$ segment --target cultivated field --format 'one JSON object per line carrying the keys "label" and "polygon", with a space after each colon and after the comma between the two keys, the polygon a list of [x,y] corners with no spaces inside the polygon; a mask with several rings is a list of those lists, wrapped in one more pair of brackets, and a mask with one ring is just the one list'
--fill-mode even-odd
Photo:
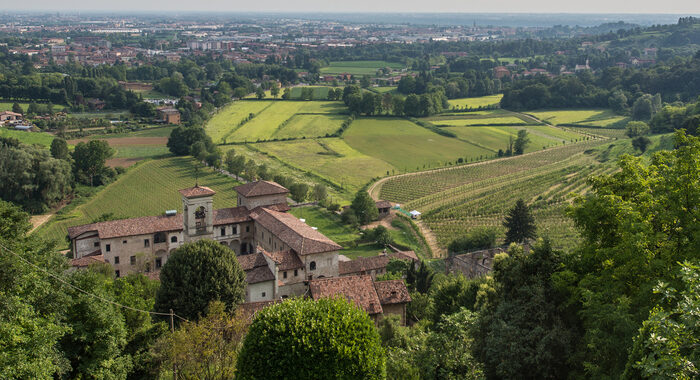
{"label": "cultivated field", "polygon": [[556,125],[563,124],[578,124],[584,126],[611,127],[624,127],[628,118],[626,117],[614,114],[611,110],[605,109],[579,109],[575,110],[544,110],[528,112],[527,113],[545,122]]}
{"label": "cultivated field", "polygon": [[[215,143],[234,142],[252,142],[286,138],[318,137],[333,133],[338,130],[344,118],[340,113],[346,110],[341,102],[317,101],[255,101],[251,100],[234,102],[219,112],[207,123],[206,130]],[[247,122],[242,122],[246,118],[250,118]]]}
{"label": "cultivated field", "polygon": [[375,75],[378,69],[388,67],[394,70],[399,70],[405,67],[404,65],[400,63],[381,61],[333,61],[326,67],[322,67],[320,70],[321,74],[327,74],[334,75],[346,73],[353,75]]}
{"label": "cultivated field", "polygon": [[[115,182],[109,185],[86,203],[64,213],[59,213],[35,232],[38,236],[57,241],[63,248],[68,247],[65,238],[68,227],[88,223],[104,214],[112,213],[116,217],[124,218],[163,214],[164,210],[175,209],[181,212],[181,196],[176,190],[193,186],[195,182],[194,161],[188,158],[174,157],[149,161],[131,169]],[[214,208],[235,207],[237,197],[232,188],[238,184],[232,179],[204,168],[200,173],[198,182],[213,189],[218,192],[214,197]]]}
{"label": "cultivated field", "polygon": [[[11,111],[12,107],[15,102],[0,102],[0,112],[5,111]],[[53,107],[54,112],[58,112],[62,111],[65,107],[66,106],[54,104]],[[30,103],[17,102],[22,108],[25,112],[27,110]]]}
{"label": "cultivated field", "polygon": [[30,145],[37,144],[45,147],[49,147],[54,138],[52,135],[46,133],[40,132],[33,132],[21,131],[0,127],[0,137],[9,137],[18,139],[22,143]]}
{"label": "cultivated field", "polygon": [[528,137],[530,141],[525,150],[526,153],[565,144],[577,139],[585,139],[583,135],[577,133],[562,130],[549,126],[529,126],[525,127],[505,126],[464,126],[460,127],[447,127],[443,129],[454,133],[459,139],[477,144],[494,152],[501,150],[505,151],[508,146],[510,138],[515,139],[519,130],[524,129],[528,131]]}
{"label": "cultivated field", "polygon": [[476,145],[453,138],[442,136],[409,121],[403,119],[383,118],[363,118],[355,121],[343,136],[348,145],[365,155],[378,158],[390,164],[397,169],[403,171],[410,171],[421,170],[429,167],[442,166],[449,162],[456,162],[458,158],[473,157],[488,155],[493,155],[493,152]]}
{"label": "cultivated field", "polygon": [[450,99],[449,103],[452,108],[456,108],[460,109],[465,108],[472,108],[488,106],[494,105],[498,104],[503,96],[502,94],[495,94],[497,95],[492,95],[480,97],[468,98]]}

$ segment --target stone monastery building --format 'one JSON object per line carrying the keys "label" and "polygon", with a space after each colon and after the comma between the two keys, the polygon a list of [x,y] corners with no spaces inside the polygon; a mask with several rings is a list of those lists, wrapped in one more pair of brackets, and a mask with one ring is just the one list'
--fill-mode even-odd
{"label": "stone monastery building", "polygon": [[[405,304],[411,300],[402,282],[390,286],[378,285],[369,277],[358,281],[366,286],[360,288],[352,281],[323,281],[339,276],[338,251],[343,248],[312,227],[288,213],[287,198],[289,191],[277,183],[266,181],[255,181],[234,188],[238,195],[238,207],[213,210],[214,191],[208,187],[200,186],[180,190],[183,204],[183,214],[170,211],[164,215],[100,222],[68,228],[68,232],[74,256],[73,265],[79,267],[94,262],[106,262],[112,265],[116,277],[139,272],[157,274],[172,252],[184,243],[210,238],[234,251],[241,266],[247,275],[246,302],[273,301],[294,296],[310,295],[314,298],[336,294],[342,294],[366,310],[372,316],[377,316],[383,310],[380,300],[388,300],[384,307],[405,317]],[[373,293],[371,302],[366,301],[369,293]]]}

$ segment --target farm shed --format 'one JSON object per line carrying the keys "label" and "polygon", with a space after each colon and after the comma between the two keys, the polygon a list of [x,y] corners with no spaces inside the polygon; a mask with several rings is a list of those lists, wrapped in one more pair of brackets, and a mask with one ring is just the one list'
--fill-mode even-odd
{"label": "farm shed", "polygon": [[420,212],[416,210],[411,210],[413,211],[410,211],[411,218],[415,219],[419,219],[421,215],[421,213]]}

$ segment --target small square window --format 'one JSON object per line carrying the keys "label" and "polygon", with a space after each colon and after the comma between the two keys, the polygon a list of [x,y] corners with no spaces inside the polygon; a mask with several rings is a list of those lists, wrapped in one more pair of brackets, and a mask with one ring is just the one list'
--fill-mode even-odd
{"label": "small square window", "polygon": [[265,297],[266,296],[266,292],[262,292],[262,297]]}
{"label": "small square window", "polygon": [[123,240],[122,244],[123,242],[123,244],[127,244],[127,240]]}
{"label": "small square window", "polygon": [[136,256],[130,256],[130,263],[131,265],[135,265],[136,263]]}
{"label": "small square window", "polygon": [[106,252],[110,252],[111,250],[111,246],[110,244],[106,244],[105,248]]}
{"label": "small square window", "polygon": [[99,241],[95,242],[94,243],[94,247],[99,247],[100,245]]}
{"label": "small square window", "polygon": [[120,263],[119,256],[115,256],[114,259],[114,264],[118,264]]}

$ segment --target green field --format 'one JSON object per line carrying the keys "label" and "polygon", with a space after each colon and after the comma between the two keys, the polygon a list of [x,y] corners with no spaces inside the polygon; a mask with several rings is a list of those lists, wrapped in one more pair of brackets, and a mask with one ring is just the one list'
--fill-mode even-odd
{"label": "green field", "polygon": [[[328,90],[334,87],[326,86],[306,86],[306,88],[313,88],[313,100],[326,100],[328,96]],[[300,99],[303,87],[291,87],[291,98],[295,100]]]}
{"label": "green field", "polygon": [[114,148],[115,152],[113,158],[155,158],[167,156],[171,154],[168,148],[164,146],[146,145],[136,145],[134,146],[119,146]]}
{"label": "green field", "polygon": [[[334,133],[340,126],[345,117],[340,117],[340,113],[346,111],[344,106],[341,102],[319,101],[251,101],[237,101],[218,112],[207,124],[205,128],[215,143],[230,142],[251,142],[282,138],[318,137]],[[241,126],[241,121],[252,113],[256,115]]]}
{"label": "green field", "polygon": [[569,142],[570,139],[580,139],[585,137],[577,133],[565,131],[549,126],[537,126],[521,127],[499,126],[489,127],[485,126],[477,127],[446,127],[445,129],[457,135],[459,139],[473,143],[489,149],[493,152],[500,150],[506,150],[511,137],[515,139],[519,130],[524,129],[528,131],[528,135],[530,142],[526,147],[525,152],[527,153],[543,149],[543,147],[550,147],[563,144],[563,141]]}
{"label": "green field", "polygon": [[385,67],[388,67],[394,70],[399,70],[405,67],[404,65],[400,63],[381,61],[333,61],[327,66],[320,69],[321,74],[340,74],[347,73],[353,75],[375,75],[378,69]]}
{"label": "green field", "polygon": [[528,112],[527,113],[541,120],[554,125],[561,124],[579,124],[588,126],[609,127],[617,123],[624,127],[628,118],[618,115],[607,109],[579,109],[577,110],[543,110]]}
{"label": "green field", "polygon": [[[116,181],[109,185],[86,203],[64,213],[60,212],[34,233],[41,237],[57,241],[64,248],[68,247],[65,238],[68,227],[88,223],[106,213],[125,218],[162,214],[165,210],[176,209],[180,212],[182,207],[181,197],[177,190],[193,186],[195,182],[194,163],[190,158],[173,157],[159,160],[147,161],[130,169]],[[238,184],[232,179],[205,168],[199,175],[198,183],[218,191],[214,198],[214,208],[235,207],[237,197],[232,188]]]}
{"label": "green field", "polygon": [[290,213],[301,219],[305,219],[307,225],[318,228],[319,231],[338,244],[345,246],[361,237],[358,231],[354,230],[342,223],[340,216],[336,214],[319,207],[314,206],[310,207],[300,207],[292,208]]}
{"label": "green field", "polygon": [[366,155],[380,159],[403,171],[412,171],[425,168],[444,165],[449,162],[454,162],[460,157],[476,157],[482,155],[492,155],[493,153],[481,147],[452,138],[439,135],[404,119],[384,118],[363,118],[355,121],[344,135],[344,140],[354,149]]}
{"label": "green field", "polygon": [[380,87],[382,86],[378,87],[374,87],[370,88],[370,90],[382,94],[392,92],[390,93],[395,93],[397,89],[397,87],[389,86]]}
{"label": "green field", "polygon": [[36,144],[41,145],[45,147],[49,147],[54,138],[53,136],[47,133],[39,132],[33,132],[21,131],[0,127],[0,137],[9,137],[18,139],[22,143],[30,145]]}
{"label": "green field", "polygon": [[575,126],[577,127],[571,126],[566,128],[580,133],[602,136],[613,138],[619,138],[617,139],[627,138],[626,134],[626,129],[616,128],[606,128],[590,127],[582,126],[584,127]]}
{"label": "green field", "polygon": [[517,117],[513,116],[507,116],[503,117],[474,118],[458,119],[446,119],[436,120],[432,123],[438,125],[453,126],[463,126],[486,125],[524,125],[528,124],[521,119]]}
{"label": "green field", "polygon": [[[0,102],[0,112],[5,111],[11,111],[12,107],[15,102]],[[63,111],[63,109],[67,106],[54,104],[53,107],[54,112],[58,112]],[[22,108],[25,112],[26,111],[30,103],[18,102],[17,102]]]}
{"label": "green field", "polygon": [[474,108],[494,105],[498,104],[503,96],[502,94],[495,94],[497,95],[492,95],[480,97],[468,98],[450,99],[449,102],[450,106],[454,108]]}

